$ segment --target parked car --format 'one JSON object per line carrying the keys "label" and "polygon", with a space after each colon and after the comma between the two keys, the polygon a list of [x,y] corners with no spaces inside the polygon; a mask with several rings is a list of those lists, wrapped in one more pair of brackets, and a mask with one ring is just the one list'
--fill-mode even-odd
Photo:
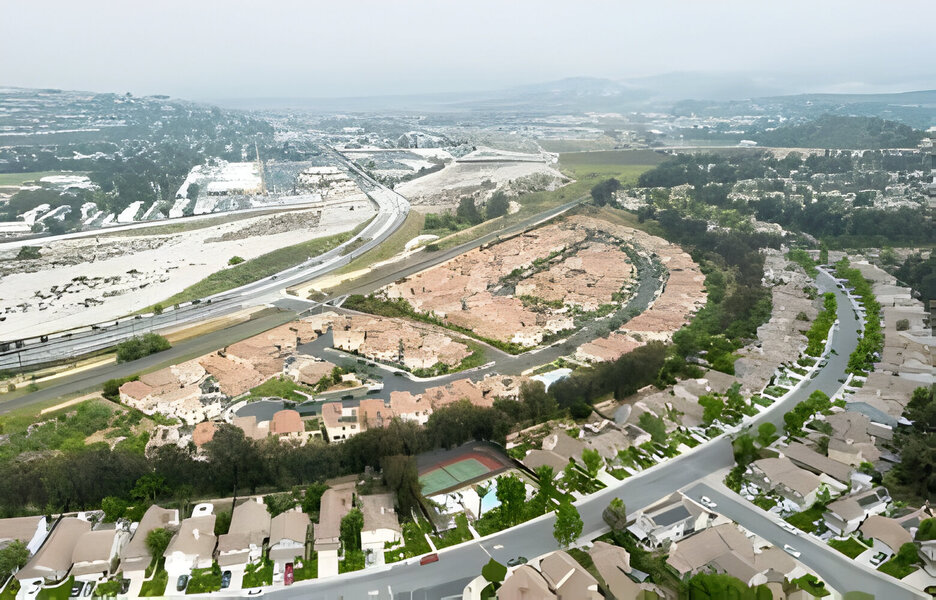
{"label": "parked car", "polygon": [[886,553],[882,552],[877,552],[870,560],[871,565],[875,566],[879,566],[887,557]]}
{"label": "parked car", "polygon": [[791,524],[785,521],[780,521],[780,527],[789,532],[795,535],[799,535],[800,530]]}
{"label": "parked car", "polygon": [[232,577],[232,573],[229,570],[222,573],[221,582],[221,588],[224,589],[228,588],[230,585]]}
{"label": "parked car", "polygon": [[176,587],[177,591],[181,592],[185,590],[187,586],[189,579],[189,575],[182,574],[178,578]]}
{"label": "parked car", "polygon": [[796,549],[793,547],[787,544],[786,543],[783,547],[784,551],[785,551],[789,554],[797,558],[801,557],[801,552]]}
{"label": "parked car", "polygon": [[70,597],[80,597],[84,586],[84,582],[74,582],[71,588]]}
{"label": "parked car", "polygon": [[425,565],[439,561],[438,553],[433,553],[425,556],[420,560],[420,565]]}
{"label": "parked car", "polygon": [[705,506],[709,508],[714,508],[718,505],[716,503],[712,501],[709,497],[703,495],[700,499],[700,503]]}
{"label": "parked car", "polygon": [[83,597],[90,597],[92,594],[96,586],[96,582],[86,582],[83,589],[82,594]]}
{"label": "parked car", "polygon": [[528,563],[527,557],[520,556],[515,558],[514,558],[507,561],[507,565],[510,567],[513,567]]}
{"label": "parked car", "polygon": [[284,578],[284,585],[289,586],[294,582],[294,569],[292,563],[288,563],[285,565]]}

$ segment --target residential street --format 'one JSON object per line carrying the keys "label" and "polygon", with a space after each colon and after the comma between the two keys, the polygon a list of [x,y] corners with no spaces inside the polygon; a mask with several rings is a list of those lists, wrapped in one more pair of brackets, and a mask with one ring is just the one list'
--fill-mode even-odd
{"label": "residential street", "polygon": [[[809,557],[805,562],[837,589],[871,591],[880,599],[896,600],[923,597],[883,574],[874,574],[831,549],[786,533],[776,525],[773,517],[751,505],[731,499],[700,482],[710,474],[734,465],[729,438],[721,436],[687,453],[611,486],[576,503],[584,523],[584,539],[589,539],[607,529],[600,515],[613,497],[620,497],[631,513],[681,489],[687,489],[692,498],[709,489],[712,498],[742,525],[780,546],[789,542]],[[477,575],[490,556],[503,563],[518,556],[532,558],[557,548],[552,532],[554,516],[550,514],[480,540],[470,542],[441,551],[439,562],[421,567],[417,559],[392,566],[388,571],[368,572],[316,581],[276,590],[266,595],[277,598],[310,598],[326,600],[347,600],[353,598],[377,598],[402,600],[446,598]],[[837,297],[840,326],[834,330],[831,345],[834,352],[815,378],[807,379],[796,391],[744,424],[754,427],[765,421],[782,423],[782,415],[817,389],[831,395],[840,388],[849,354],[857,346],[859,325],[850,301],[829,275],[821,271],[817,280],[821,292],[834,291]]]}

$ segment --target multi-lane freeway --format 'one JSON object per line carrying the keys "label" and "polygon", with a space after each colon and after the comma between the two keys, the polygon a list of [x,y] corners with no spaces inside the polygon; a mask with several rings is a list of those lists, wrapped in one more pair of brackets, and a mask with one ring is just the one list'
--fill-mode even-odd
{"label": "multi-lane freeway", "polygon": [[107,349],[133,336],[206,320],[235,312],[247,307],[265,304],[282,296],[281,292],[289,287],[327,274],[345,265],[385,241],[404,221],[409,211],[409,204],[404,197],[377,182],[338,152],[331,150],[335,160],[344,166],[360,187],[377,206],[377,214],[363,230],[350,240],[330,251],[271,277],[209,297],[168,309],[160,314],[137,315],[83,328],[39,337],[0,341],[0,370],[13,370],[41,366]]}

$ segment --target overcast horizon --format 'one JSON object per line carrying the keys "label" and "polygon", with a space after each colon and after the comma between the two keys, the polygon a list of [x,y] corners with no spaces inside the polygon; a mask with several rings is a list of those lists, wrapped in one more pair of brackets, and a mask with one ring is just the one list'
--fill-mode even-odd
{"label": "overcast horizon", "polygon": [[699,73],[750,81],[752,88],[785,93],[822,92],[894,92],[936,88],[936,71],[914,40],[926,40],[936,19],[936,3],[915,0],[903,2],[787,2],[781,6],[732,0],[713,4],[683,1],[618,3],[498,2],[483,0],[467,5],[408,0],[391,3],[363,1],[353,3],[276,1],[265,4],[212,0],[188,4],[175,0],[146,5],[108,0],[89,2],[46,1],[6,5],[0,29],[0,51],[7,58],[0,66],[0,86],[54,88],[139,94],[162,94],[202,101],[263,98],[341,98],[479,92],[583,76],[621,80],[675,73]]}

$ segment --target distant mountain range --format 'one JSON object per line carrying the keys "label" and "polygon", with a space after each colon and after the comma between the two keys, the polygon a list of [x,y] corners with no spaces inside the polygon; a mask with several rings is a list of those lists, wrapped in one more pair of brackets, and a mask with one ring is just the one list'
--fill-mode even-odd
{"label": "distant mountain range", "polygon": [[417,112],[513,112],[536,113],[576,112],[672,112],[679,115],[719,116],[781,114],[788,117],[814,118],[826,114],[880,117],[905,123],[919,129],[936,125],[936,90],[864,94],[794,94],[775,78],[729,74],[670,73],[663,75],[622,80],[585,77],[578,77],[495,90],[459,93],[427,94],[342,98],[259,98],[216,100],[220,105],[243,109],[295,109],[341,113],[381,111]]}

